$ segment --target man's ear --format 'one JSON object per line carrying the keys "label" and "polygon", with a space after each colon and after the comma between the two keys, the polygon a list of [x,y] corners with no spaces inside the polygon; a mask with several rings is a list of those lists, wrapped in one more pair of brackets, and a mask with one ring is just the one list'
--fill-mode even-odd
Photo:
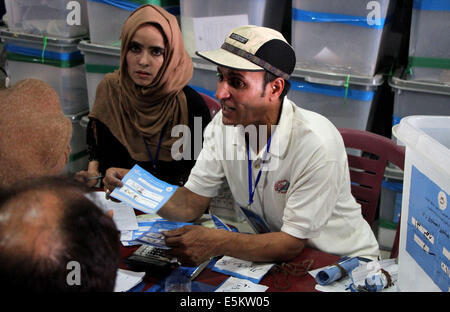
{"label": "man's ear", "polygon": [[283,78],[279,77],[278,77],[273,81],[271,83],[270,95],[275,99],[278,99],[283,91],[285,86],[285,82]]}
{"label": "man's ear", "polygon": [[65,150],[64,154],[65,156],[65,164],[67,164],[68,163],[71,151],[71,148],[70,143]]}

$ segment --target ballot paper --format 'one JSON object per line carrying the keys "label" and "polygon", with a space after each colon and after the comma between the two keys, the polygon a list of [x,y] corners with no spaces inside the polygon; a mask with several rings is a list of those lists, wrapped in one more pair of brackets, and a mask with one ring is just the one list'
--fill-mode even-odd
{"label": "ballot paper", "polygon": [[256,284],[246,279],[241,279],[234,277],[230,277],[215,290],[215,292],[265,292],[268,288],[268,286]]}
{"label": "ballot paper", "polygon": [[133,207],[145,213],[156,213],[169,199],[175,192],[178,186],[167,183],[157,178],[137,165],[135,165],[122,179],[123,186],[119,188],[117,186],[110,195],[110,196],[128,204]]}
{"label": "ballot paper", "polygon": [[170,231],[182,227],[186,225],[192,225],[192,223],[178,222],[169,221],[165,220],[156,220],[151,222],[148,230],[136,239],[138,242],[149,245],[159,248],[166,249],[170,249],[166,246],[164,236],[161,232],[166,231]]}
{"label": "ballot paper", "polygon": [[165,220],[156,214],[142,214],[137,216],[136,217],[138,227],[137,229],[128,231],[122,231],[120,240],[124,246],[128,246],[141,245],[142,243],[137,241],[137,238],[141,236],[150,229],[154,221]]}
{"label": "ballot paper", "polygon": [[138,229],[138,225],[135,214],[134,210],[131,206],[126,203],[120,203],[114,202],[105,198],[105,192],[92,192],[84,195],[93,202],[105,212],[112,210],[114,211],[113,216],[113,221],[115,222],[116,226],[119,231],[129,231]]}
{"label": "ballot paper", "polygon": [[212,270],[218,272],[228,275],[234,276],[239,278],[248,280],[254,283],[259,283],[262,278],[274,265],[274,263],[257,263],[249,261],[239,259],[228,256],[224,256],[219,260],[218,260]]}
{"label": "ballot paper", "polygon": [[144,276],[145,276],[145,272],[136,272],[122,269],[118,269],[116,277],[115,287],[114,288],[114,292],[125,292],[129,290],[137,285],[142,281]]}
{"label": "ballot paper", "polygon": [[[137,216],[136,217],[138,227],[137,229],[128,231],[122,231],[120,240],[121,240],[122,245],[127,246],[141,245],[143,243],[137,239],[152,228],[156,221],[161,221],[166,220],[155,214],[142,214]],[[224,230],[233,231],[238,229],[232,229],[216,216],[211,214],[204,214],[200,220],[198,220],[199,224],[206,227],[211,228],[226,229]]]}

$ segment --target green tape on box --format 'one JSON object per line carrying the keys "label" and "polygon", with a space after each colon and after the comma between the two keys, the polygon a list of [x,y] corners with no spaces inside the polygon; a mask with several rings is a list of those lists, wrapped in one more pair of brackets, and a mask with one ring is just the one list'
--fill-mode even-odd
{"label": "green tape on box", "polygon": [[415,67],[437,68],[442,69],[450,69],[450,59],[440,58],[415,57],[409,57],[409,61],[408,68]]}
{"label": "green tape on box", "polygon": [[62,68],[69,68],[74,67],[80,65],[84,63],[84,58],[78,59],[62,61],[64,60],[57,60],[44,58],[44,59],[31,56],[29,56],[8,52],[7,54],[7,59],[13,61],[26,62],[31,63],[35,63],[49,65]]}
{"label": "green tape on box", "polygon": [[383,228],[388,229],[396,230],[398,225],[398,223],[395,223],[391,221],[388,221],[384,219],[380,218],[379,221],[379,226]]}
{"label": "green tape on box", "polygon": [[71,154],[69,157],[69,162],[73,162],[84,157],[88,155],[88,151],[87,150],[83,150],[77,153]]}
{"label": "green tape on box", "polygon": [[119,68],[118,66],[110,65],[91,64],[86,64],[86,72],[89,73],[102,73],[104,74],[113,72]]}

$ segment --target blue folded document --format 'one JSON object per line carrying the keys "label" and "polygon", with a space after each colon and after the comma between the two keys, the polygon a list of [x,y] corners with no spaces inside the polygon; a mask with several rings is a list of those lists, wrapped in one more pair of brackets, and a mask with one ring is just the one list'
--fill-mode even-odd
{"label": "blue folded document", "polygon": [[[350,258],[346,257],[341,260],[338,263],[341,268],[336,265],[329,266],[318,272],[315,278],[316,282],[321,285],[328,285],[339,279],[349,273],[355,268],[359,266],[359,261],[357,257]],[[347,273],[343,275],[342,269]]]}

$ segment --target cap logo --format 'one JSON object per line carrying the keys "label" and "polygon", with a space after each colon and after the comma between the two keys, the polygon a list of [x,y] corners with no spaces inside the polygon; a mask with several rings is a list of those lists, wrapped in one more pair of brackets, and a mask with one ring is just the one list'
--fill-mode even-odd
{"label": "cap logo", "polygon": [[238,34],[234,33],[233,32],[230,36],[230,38],[240,42],[243,44],[246,44],[248,41],[248,39]]}

